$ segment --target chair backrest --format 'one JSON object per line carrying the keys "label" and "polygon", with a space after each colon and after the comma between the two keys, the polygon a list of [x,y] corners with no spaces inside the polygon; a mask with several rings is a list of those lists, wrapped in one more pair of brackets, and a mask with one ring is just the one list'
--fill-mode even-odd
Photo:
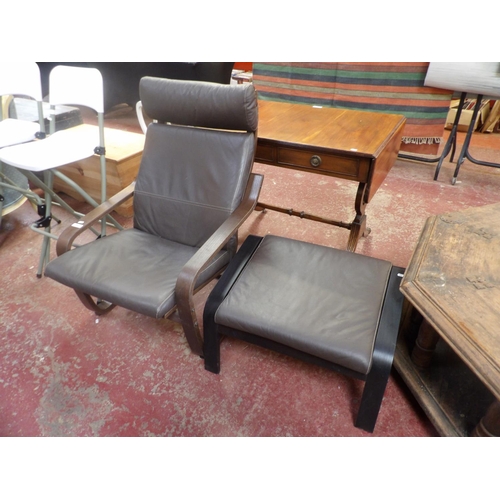
{"label": "chair backrest", "polygon": [[53,68],[50,73],[49,80],[49,101],[51,105],[63,104],[87,106],[100,113],[104,113],[103,94],[103,80],[101,74],[98,69],[81,67],[60,65]]}
{"label": "chair backrest", "polygon": [[145,77],[140,82],[140,96],[145,112],[156,122],[149,124],[140,168],[137,176],[134,199],[134,227],[170,240],[192,246],[201,246],[240,203],[252,169],[255,151],[258,111],[255,89],[250,85],[233,86],[215,83],[184,81]]}
{"label": "chair backrest", "polygon": [[5,95],[22,95],[30,97],[38,101],[42,102],[42,95],[40,73],[38,65],[34,62],[2,62],[0,65],[0,96]]}
{"label": "chair backrest", "polygon": [[[42,99],[43,100],[40,70],[36,62],[5,62],[0,64],[0,121],[9,117],[9,99],[2,99],[3,96],[24,96],[35,100],[37,109],[39,127],[39,131],[35,136],[40,137],[44,137],[45,133],[45,125]],[[27,135],[19,129],[9,137],[4,137],[2,141],[2,146],[10,145],[34,139],[31,130]],[[12,122],[9,127],[12,131]],[[13,118],[17,118],[17,112],[15,115]],[[26,127],[22,130],[26,131]]]}

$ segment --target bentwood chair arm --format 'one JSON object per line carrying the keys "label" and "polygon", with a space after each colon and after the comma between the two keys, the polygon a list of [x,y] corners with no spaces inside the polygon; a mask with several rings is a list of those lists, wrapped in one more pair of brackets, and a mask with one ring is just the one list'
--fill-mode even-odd
{"label": "bentwood chair arm", "polygon": [[231,215],[209,239],[202,246],[183,268],[178,277],[175,290],[176,300],[178,307],[178,313],[188,342],[193,352],[201,356],[203,355],[203,343],[195,311],[193,297],[195,291],[194,286],[199,275],[210,262],[213,257],[218,253],[255,209],[263,182],[263,176],[259,174],[251,174],[243,200]]}
{"label": "bentwood chair arm", "polygon": [[74,240],[82,233],[105,216],[114,210],[120,205],[129,199],[133,195],[135,186],[135,181],[103,203],[96,207],[77,222],[73,224],[62,232],[57,241],[56,248],[57,255],[59,256],[71,249]]}

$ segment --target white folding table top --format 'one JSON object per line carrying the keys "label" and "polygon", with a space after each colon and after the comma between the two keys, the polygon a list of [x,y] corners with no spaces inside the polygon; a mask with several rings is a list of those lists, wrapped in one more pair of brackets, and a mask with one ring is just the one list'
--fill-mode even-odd
{"label": "white folding table top", "polygon": [[93,156],[95,147],[99,146],[98,127],[81,125],[57,132],[43,139],[0,149],[0,161],[18,168],[35,172],[39,172],[58,167]]}

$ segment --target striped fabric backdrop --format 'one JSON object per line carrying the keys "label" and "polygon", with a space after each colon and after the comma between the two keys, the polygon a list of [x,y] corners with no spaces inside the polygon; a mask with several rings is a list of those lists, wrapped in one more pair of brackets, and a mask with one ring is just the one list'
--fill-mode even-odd
{"label": "striped fabric backdrop", "polygon": [[436,154],[443,135],[445,123],[453,91],[423,86],[429,62],[411,63],[307,63],[267,62],[253,64],[253,81],[261,100],[290,101],[305,104],[398,114],[404,115],[407,119],[403,135],[401,150],[423,154]]}

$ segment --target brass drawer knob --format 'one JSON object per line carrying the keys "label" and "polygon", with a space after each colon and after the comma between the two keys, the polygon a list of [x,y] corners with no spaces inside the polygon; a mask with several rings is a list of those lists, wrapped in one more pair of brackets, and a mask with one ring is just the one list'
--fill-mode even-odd
{"label": "brass drawer knob", "polygon": [[310,163],[312,167],[318,167],[320,166],[322,162],[321,157],[317,155],[313,155],[310,160]]}

